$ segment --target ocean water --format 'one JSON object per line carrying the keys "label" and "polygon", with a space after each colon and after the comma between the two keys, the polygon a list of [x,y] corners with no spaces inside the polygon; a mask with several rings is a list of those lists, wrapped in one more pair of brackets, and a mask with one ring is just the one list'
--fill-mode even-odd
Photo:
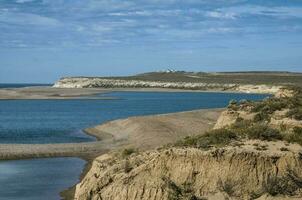
{"label": "ocean water", "polygon": [[[95,139],[82,133],[82,129],[89,127],[111,120],[135,116],[166,113],[205,108],[214,108],[225,107],[232,98],[238,100],[242,99],[261,100],[269,95],[218,93],[208,93],[182,92],[178,93],[162,92],[115,92],[106,94],[99,94],[102,96],[110,96],[119,98],[115,100],[84,99],[64,100],[0,100],[0,143],[51,143],[91,141]],[[67,188],[77,182],[78,177],[84,165],[84,161],[76,158],[53,158],[51,159],[39,159],[15,161],[4,161],[0,162],[0,199],[16,200],[23,199],[59,199],[58,192]]]}
{"label": "ocean water", "polygon": [[78,177],[85,164],[85,161],[77,158],[52,158],[48,159],[21,160],[13,161],[0,161],[0,199],[7,200],[55,200],[60,199],[59,193],[63,190],[68,188],[79,181]]}
{"label": "ocean water", "polygon": [[53,84],[43,84],[27,83],[28,84],[20,83],[0,83],[0,89],[3,88],[20,88],[25,87],[40,86],[50,86]]}
{"label": "ocean water", "polygon": [[232,98],[237,100],[244,99],[258,100],[262,99],[268,95],[242,94],[218,93],[190,93],[186,92],[176,93],[150,92],[113,92],[115,93],[102,94],[102,96],[112,96],[120,99],[114,100],[78,99],[70,100],[0,100],[0,143],[53,143],[82,142],[94,140],[95,139],[82,133],[82,129],[96,125],[104,122],[110,120],[134,116],[185,111],[203,108],[214,108],[225,107]]}

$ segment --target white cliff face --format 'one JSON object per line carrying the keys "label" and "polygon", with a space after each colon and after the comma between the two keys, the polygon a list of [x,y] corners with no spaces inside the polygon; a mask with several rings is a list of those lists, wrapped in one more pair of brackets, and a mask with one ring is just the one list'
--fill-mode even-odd
{"label": "white cliff face", "polygon": [[216,88],[225,87],[226,90],[235,86],[235,84],[217,84],[199,83],[177,82],[165,82],[153,81],[131,80],[108,79],[98,78],[64,78],[60,80],[52,87],[61,88],[112,88],[116,87],[125,88],[134,88],[138,87],[143,88],[166,88],[191,89],[212,88]]}
{"label": "white cliff face", "polygon": [[249,93],[269,93],[274,94],[280,90],[281,86],[256,85],[249,85],[227,84],[210,83],[206,83],[198,82],[200,83],[182,82],[171,82],[153,81],[131,80],[112,79],[96,78],[86,78],[64,78],[58,81],[53,87],[58,88],[163,88],[180,89],[203,90],[210,90],[231,91],[235,91]]}

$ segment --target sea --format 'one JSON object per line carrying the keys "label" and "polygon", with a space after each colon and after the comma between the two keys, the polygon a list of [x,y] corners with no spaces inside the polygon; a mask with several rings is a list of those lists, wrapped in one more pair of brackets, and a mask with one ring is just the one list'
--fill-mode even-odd
{"label": "sea", "polygon": [[41,86],[51,86],[54,84],[47,84],[31,83],[0,83],[0,89],[7,88],[21,88],[26,87]]}
{"label": "sea", "polygon": [[[265,94],[218,93],[212,92],[112,92],[98,95],[98,96],[115,97],[109,100],[95,99],[47,100],[0,100],[0,143],[7,143],[5,144],[17,143],[21,144],[28,143],[35,144],[58,143],[81,142],[94,141],[94,138],[85,134],[82,129],[90,127],[112,120],[136,116],[160,114],[209,108],[219,108],[227,106],[230,100],[240,100],[244,99],[253,100],[260,100],[269,96]],[[79,158],[47,158],[45,159],[35,159],[4,161],[0,161],[0,199],[11,200],[38,200],[42,199],[55,200],[60,199],[59,193],[75,184],[79,181],[79,177],[85,165],[85,161]],[[2,88],[16,87],[16,85],[0,84]],[[18,84],[20,88],[28,85]]]}

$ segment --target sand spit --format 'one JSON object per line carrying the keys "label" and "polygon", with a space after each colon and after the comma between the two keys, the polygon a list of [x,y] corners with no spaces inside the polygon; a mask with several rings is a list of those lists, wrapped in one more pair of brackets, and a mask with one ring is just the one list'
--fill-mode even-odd
{"label": "sand spit", "polygon": [[85,158],[93,154],[99,154],[102,152],[106,152],[106,145],[102,142],[87,142],[83,143],[73,143],[51,144],[0,144],[0,160],[11,160],[24,159],[37,158],[58,157],[70,157],[72,156]]}
{"label": "sand spit", "polygon": [[[95,95],[108,93],[113,92],[208,92],[241,93],[256,93],[254,94],[262,93],[266,93],[266,91],[260,92],[256,90],[247,91],[229,90],[210,89],[206,90],[188,89],[166,88],[142,88],[144,87],[138,88],[99,88],[64,88],[46,87],[42,87],[37,87],[14,88],[4,89],[0,89],[0,100],[4,100],[27,99],[41,99],[39,100],[48,99],[60,100],[69,99],[92,99],[109,100],[116,99],[116,97],[104,96],[97,96]],[[275,91],[268,91],[267,93],[274,93]]]}
{"label": "sand spit", "polygon": [[187,112],[148,116],[142,117],[134,117],[126,119],[112,121],[96,127],[85,130],[91,135],[97,137],[100,141],[93,142],[77,143],[49,144],[0,144],[0,160],[36,158],[49,157],[76,156],[85,158],[86,157],[93,157],[104,153],[109,150],[123,148],[130,146],[137,148],[147,149],[172,142],[192,134],[199,134],[213,128],[216,121],[222,111],[221,109],[206,109],[202,110],[192,111]]}
{"label": "sand spit", "polygon": [[122,147],[129,146],[141,149],[151,149],[168,143],[172,143],[186,136],[191,135],[202,134],[208,130],[212,129],[223,109],[202,109],[200,110],[170,114],[155,115],[138,117],[131,117],[126,119],[116,120],[91,128],[85,130],[87,133],[100,139],[110,139],[111,136],[115,143]]}
{"label": "sand spit", "polygon": [[0,89],[0,99],[54,99],[68,99],[83,98],[83,97],[91,99],[112,99],[112,97],[101,97],[103,96],[97,97],[93,95],[109,92],[102,89],[93,89],[89,88],[81,89],[67,89],[48,87],[26,87],[24,88],[18,88]]}

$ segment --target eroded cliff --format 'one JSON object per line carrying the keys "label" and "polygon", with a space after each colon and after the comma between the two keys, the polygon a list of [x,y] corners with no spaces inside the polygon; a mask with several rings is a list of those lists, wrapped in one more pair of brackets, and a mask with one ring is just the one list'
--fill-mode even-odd
{"label": "eroded cliff", "polygon": [[254,150],[252,144],[245,144],[240,147],[230,147],[206,151],[195,148],[172,148],[148,152],[132,155],[128,157],[120,157],[114,154],[107,154],[99,157],[94,161],[91,169],[82,182],[77,185],[76,190],[75,199],[80,200],[85,199],[104,200],[108,199],[117,200],[125,199],[130,200],[140,200],[144,199],[148,200],[191,199],[247,199],[265,198],[273,195],[277,198],[287,198],[296,199],[301,198],[302,162],[301,147],[296,147],[286,152],[278,151],[272,152],[266,151],[266,152]]}

